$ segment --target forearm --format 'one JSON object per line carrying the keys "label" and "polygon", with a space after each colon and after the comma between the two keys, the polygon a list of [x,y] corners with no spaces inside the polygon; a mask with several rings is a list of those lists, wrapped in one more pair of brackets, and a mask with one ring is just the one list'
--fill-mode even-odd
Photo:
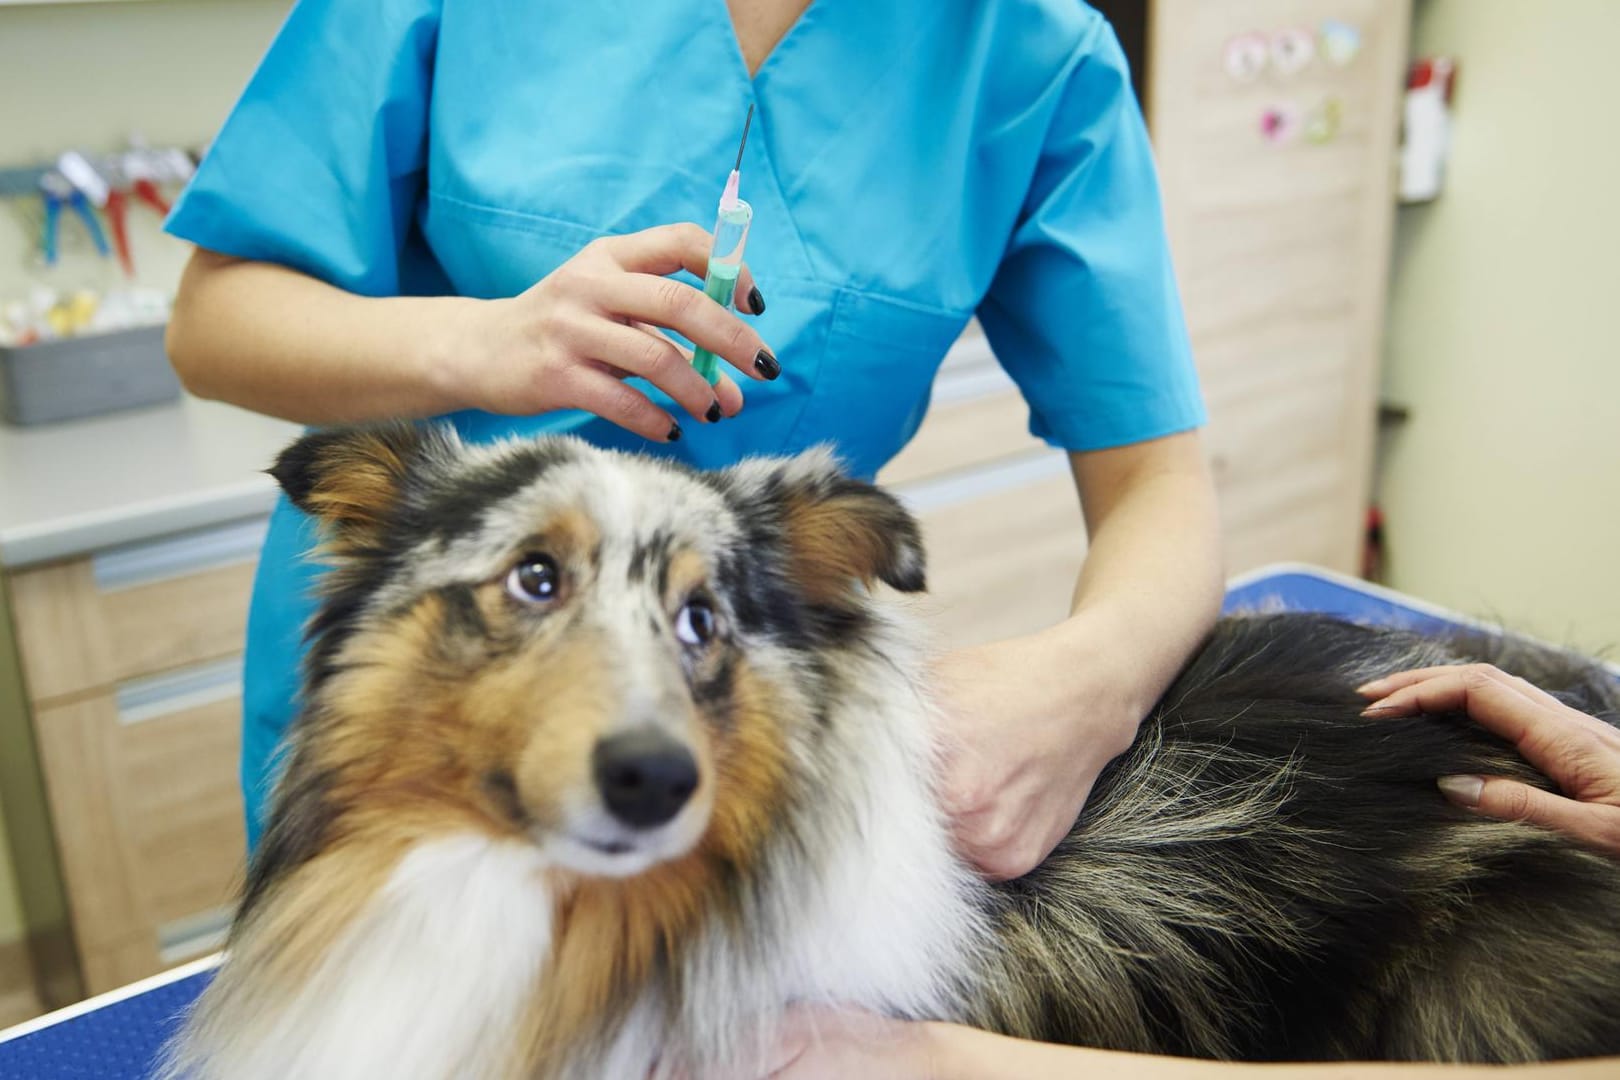
{"label": "forearm", "polygon": [[1116,658],[1112,668],[1127,676],[1121,691],[1137,715],[1143,715],[1160,696],[1212,625],[1222,598],[1222,569],[1215,492],[1196,437],[1188,434],[1133,449],[1098,469],[1098,459],[1076,454],[1075,472],[1086,499],[1086,516],[1092,538],[1074,594],[1071,619],[1054,630],[1093,656],[1100,650]]}
{"label": "forearm", "polygon": [[1102,1078],[1118,1077],[1133,1080],[1487,1080],[1505,1077],[1528,1080],[1595,1080],[1616,1075],[1617,1059],[1546,1063],[1511,1067],[1398,1063],[1239,1063],[1164,1057],[1031,1042],[949,1024],[931,1024],[925,1038],[927,1080],[1073,1080],[1077,1077]]}
{"label": "forearm", "polygon": [[357,296],[298,272],[273,264],[236,260],[199,249],[186,269],[169,328],[168,346],[171,359],[188,391],[308,425],[434,415],[463,407],[452,372],[455,329],[477,301],[458,298],[373,298]]}

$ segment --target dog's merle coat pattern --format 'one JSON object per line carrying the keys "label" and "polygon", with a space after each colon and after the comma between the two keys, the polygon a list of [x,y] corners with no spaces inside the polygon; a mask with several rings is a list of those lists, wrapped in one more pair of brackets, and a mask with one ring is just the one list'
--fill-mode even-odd
{"label": "dog's merle coat pattern", "polygon": [[[956,1019],[1021,1036],[1115,1048],[1222,1058],[1516,1061],[1620,1052],[1620,865],[1531,826],[1490,821],[1450,806],[1433,785],[1441,773],[1501,774],[1546,784],[1499,740],[1459,716],[1363,720],[1355,685],[1399,668],[1471,660],[1494,660],[1612,723],[1620,706],[1613,679],[1590,663],[1505,638],[1441,641],[1301,614],[1225,619],[1160,702],[1131,749],[1102,774],[1073,833],[1035,873],[1001,886],[982,883],[953,857],[931,791],[934,747],[918,635],[884,592],[854,586],[856,576],[914,592],[924,585],[918,526],[889,496],[840,475],[828,457],[753,462],[710,475],[558,439],[467,449],[441,428],[398,428],[309,436],[285,453],[275,473],[294,501],[324,517],[335,565],[311,633],[306,700],[266,838],[250,869],[235,940],[263,947],[254,930],[355,809],[330,796],[335,778],[313,748],[345,718],[331,713],[326,688],[352,661],[356,637],[378,634],[428,593],[441,597],[443,647],[496,657],[520,646],[488,622],[469,585],[523,543],[530,506],[576,488],[602,528],[592,565],[613,568],[624,638],[662,649],[664,617],[640,598],[662,593],[676,553],[698,551],[710,569],[707,586],[733,627],[732,649],[684,685],[719,739],[729,739],[743,670],[779,688],[785,777],[768,829],[748,855],[715,864],[711,915],[661,947],[656,973],[601,1015],[554,1074],[639,1076],[659,1061],[711,1076],[744,1062],[789,1000],[841,1001],[906,1016]],[[291,1005],[230,964],[175,1061],[212,1077],[253,1055],[236,1031]],[[519,830],[531,824],[516,779],[498,767],[478,779],[505,822]],[[477,865],[483,856],[456,850],[445,863]],[[333,492],[338,466],[352,478]]]}

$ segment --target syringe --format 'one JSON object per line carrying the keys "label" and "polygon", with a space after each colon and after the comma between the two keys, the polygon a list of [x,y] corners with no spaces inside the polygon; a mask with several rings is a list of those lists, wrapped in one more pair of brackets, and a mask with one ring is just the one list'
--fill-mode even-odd
{"label": "syringe", "polygon": [[[720,201],[707,268],[704,289],[706,294],[724,307],[730,309],[741,267],[752,214],[750,205],[738,197],[740,167],[754,109],[750,104],[735,165],[729,176]],[[699,347],[694,351],[693,366],[712,386],[719,380],[719,369],[717,357],[709,350]]]}

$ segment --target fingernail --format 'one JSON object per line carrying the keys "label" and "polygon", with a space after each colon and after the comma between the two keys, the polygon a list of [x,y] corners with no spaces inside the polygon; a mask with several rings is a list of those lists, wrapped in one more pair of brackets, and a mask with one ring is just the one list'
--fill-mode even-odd
{"label": "fingernail", "polygon": [[755,315],[763,314],[765,310],[765,301],[759,289],[756,286],[751,288],[748,298],[751,312]]}
{"label": "fingernail", "polygon": [[679,441],[682,436],[682,429],[678,423],[673,423],[668,433],[667,438],[667,442],[674,442]]}
{"label": "fingernail", "polygon": [[1372,697],[1384,697],[1384,689],[1389,679],[1377,679],[1366,683],[1356,688],[1355,692],[1362,695]]}
{"label": "fingernail", "polygon": [[721,405],[716,399],[705,413],[705,420],[709,423],[716,423],[721,419],[722,415]]}
{"label": "fingernail", "polygon": [[756,357],[755,362],[755,369],[767,380],[775,380],[779,375],[781,370],[779,362],[766,349],[760,349]]}
{"label": "fingernail", "polygon": [[1472,807],[1478,806],[1485,781],[1481,776],[1465,775],[1448,775],[1438,778],[1437,785],[1444,794],[1453,801],[1465,806]]}

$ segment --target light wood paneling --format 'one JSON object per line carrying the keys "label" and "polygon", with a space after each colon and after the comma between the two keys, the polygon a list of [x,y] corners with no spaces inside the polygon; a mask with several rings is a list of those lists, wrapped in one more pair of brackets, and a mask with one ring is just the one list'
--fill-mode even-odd
{"label": "light wood paneling", "polygon": [[[1269,561],[1304,560],[1351,572],[1358,569],[1372,464],[1378,364],[1394,206],[1394,167],[1410,5],[1408,0],[1154,0],[1151,17],[1151,124],[1163,184],[1167,219],[1189,325],[1211,413],[1208,439],[1221,496],[1229,569],[1236,571]],[[1362,51],[1346,68],[1318,60],[1290,78],[1269,70],[1252,83],[1236,84],[1223,69],[1224,46],[1236,35],[1298,28],[1313,32],[1329,17],[1358,27]],[[1259,129],[1265,108],[1289,105],[1306,112],[1331,97],[1339,102],[1340,126],[1331,142],[1267,143]]]}
{"label": "light wood paneling", "polygon": [[920,514],[929,560],[930,596],[920,604],[941,647],[952,647],[1013,637],[1050,626],[1066,618],[1085,549],[1084,525],[1073,480],[1067,473]]}
{"label": "light wood paneling", "polygon": [[29,695],[35,702],[49,702],[129,678],[241,652],[254,567],[249,561],[216,567],[192,574],[109,591],[98,589],[89,558],[13,574],[11,586],[20,651]]}
{"label": "light wood paneling", "polygon": [[878,474],[879,483],[895,485],[918,481],[1009,456],[1041,449],[1045,445],[1028,433],[1029,406],[1014,388],[983,398],[934,406],[910,443]]}
{"label": "light wood paneling", "polygon": [[242,805],[237,779],[240,703],[236,697],[130,723],[121,722],[111,693],[37,710],[36,725],[76,937],[89,993],[161,970],[159,931],[164,924],[215,910],[231,900],[243,860]]}

